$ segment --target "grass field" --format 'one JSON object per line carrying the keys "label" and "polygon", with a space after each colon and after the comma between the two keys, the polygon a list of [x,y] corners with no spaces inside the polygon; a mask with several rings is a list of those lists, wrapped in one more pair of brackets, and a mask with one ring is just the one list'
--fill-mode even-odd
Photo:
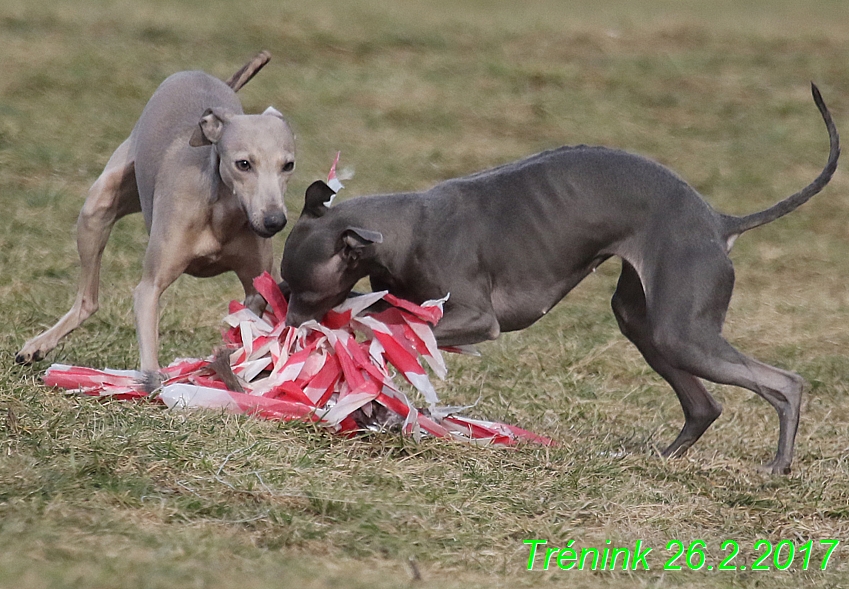
{"label": "grass field", "polygon": [[[558,448],[496,449],[386,435],[344,440],[305,425],[264,422],[213,413],[171,413],[156,405],[93,401],[45,389],[38,380],[50,362],[134,368],[138,358],[130,303],[147,237],[140,217],[119,222],[105,254],[101,311],[38,366],[15,367],[14,352],[69,308],[78,272],[73,226],[86,191],[162,79],[180,69],[201,69],[225,78],[259,49],[269,49],[274,60],[241,94],[247,111],[256,113],[271,104],[286,114],[297,134],[299,160],[287,201],[295,218],[307,184],[325,174],[337,149],[356,171],[343,196],[419,188],[563,144],[607,144],[648,155],[675,169],[723,212],[742,214],[766,207],[810,182],[825,162],[828,139],[809,92],[809,81],[818,83],[839,127],[849,138],[849,3],[835,0],[531,2],[482,1],[206,1],[5,0],[0,7],[0,306],[5,324],[0,340],[0,587],[543,587],[849,587],[849,295],[849,180],[840,170],[824,192],[791,216],[741,237],[732,254],[738,277],[725,334],[740,349],[766,362],[798,372],[808,381],[792,476],[768,477],[754,468],[775,452],[778,419],[769,404],[745,390],[711,386],[725,412],[684,459],[665,461],[657,453],[675,437],[683,419],[675,395],[619,333],[609,307],[619,263],[607,262],[538,325],[481,346],[481,358],[452,357],[439,395],[449,404],[479,403],[469,413],[515,423],[558,439]],[[204,280],[183,277],[164,297],[161,360],[207,354],[218,341],[226,303],[241,294],[234,275]],[[527,569],[527,539],[547,539],[553,545],[651,546],[650,571],[604,572]],[[747,571],[663,571],[669,541],[705,540],[708,564],[717,568],[726,539],[740,544],[734,564]],[[800,551],[788,570],[751,571],[760,539],[815,543],[809,569],[803,572]],[[821,539],[842,540],[823,572]],[[278,256],[286,236],[274,238]]]}

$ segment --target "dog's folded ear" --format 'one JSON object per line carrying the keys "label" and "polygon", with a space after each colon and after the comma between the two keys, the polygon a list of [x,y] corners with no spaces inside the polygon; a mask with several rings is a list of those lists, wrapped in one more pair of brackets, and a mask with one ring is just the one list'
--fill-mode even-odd
{"label": "dog's folded ear", "polygon": [[354,227],[348,227],[341,233],[341,247],[340,254],[349,264],[358,261],[366,254],[370,252],[370,247],[374,244],[379,244],[383,242],[383,236],[380,232]]}
{"label": "dog's folded ear", "polygon": [[222,136],[225,125],[233,117],[231,112],[216,108],[208,108],[203,114],[196,128],[189,141],[190,146],[197,147],[214,144],[218,142]]}
{"label": "dog's folded ear", "polygon": [[282,113],[281,113],[276,109],[272,106],[268,106],[265,111],[263,111],[262,115],[269,116],[274,116],[284,121],[285,122],[286,120]]}
{"label": "dog's folded ear", "polygon": [[312,183],[307,189],[305,195],[305,204],[301,215],[311,218],[316,218],[320,217],[326,213],[329,205],[336,193],[324,182],[319,180]]}

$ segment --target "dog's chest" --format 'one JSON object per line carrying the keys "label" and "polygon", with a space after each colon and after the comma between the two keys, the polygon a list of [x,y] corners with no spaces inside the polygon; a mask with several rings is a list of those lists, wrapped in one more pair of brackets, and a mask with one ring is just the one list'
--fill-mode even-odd
{"label": "dog's chest", "polygon": [[225,257],[226,248],[216,236],[212,228],[207,228],[207,230],[202,232],[198,237],[194,245],[194,255],[191,261],[187,267],[184,273],[197,277],[208,277],[215,276],[231,269],[222,262]]}
{"label": "dog's chest", "polygon": [[222,255],[219,253],[202,256],[194,259],[185,270],[185,273],[192,276],[202,278],[215,276],[231,269],[222,265]]}

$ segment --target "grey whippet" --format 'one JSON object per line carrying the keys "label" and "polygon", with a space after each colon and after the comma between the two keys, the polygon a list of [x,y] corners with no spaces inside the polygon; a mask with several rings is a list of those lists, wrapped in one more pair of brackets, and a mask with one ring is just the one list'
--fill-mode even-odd
{"label": "grey whippet", "polygon": [[622,272],[611,303],[621,331],[676,392],[686,418],[682,431],[662,455],[679,455],[686,451],[720,414],[721,408],[698,379],[745,387],[766,399],[778,412],[780,427],[777,455],[766,467],[776,473],[789,473],[804,381],[799,375],[766,365],[740,353],[720,335],[735,279],[728,253],[739,234],[774,220],[799,206],[827,185],[836,168],[839,152],[838,132],[816,86],[812,86],[814,100],[826,124],[830,140],[828,164],[808,187],[761,212],[738,218],[716,212],[687,183],[666,168],[643,157],[603,147],[563,147],[473,175],[441,183],[426,192],[384,195],[353,199],[329,208],[324,204],[333,193],[324,183],[316,182],[307,190],[304,210],[287,240],[281,265],[282,287],[290,289],[287,323],[295,325],[321,316],[344,299],[358,280],[369,275],[372,287],[417,302],[449,295],[443,318],[433,330],[440,345],[469,344],[497,337],[502,332],[522,329],[534,323],[602,262],[614,255],[622,258]]}
{"label": "grey whippet", "polygon": [[51,328],[27,342],[15,358],[20,364],[40,360],[63,338],[97,310],[101,256],[115,221],[128,214],[142,211],[150,237],[143,262],[143,276],[133,295],[141,366],[154,386],[158,369],[159,295],[183,273],[207,278],[233,269],[244,287],[247,305],[258,312],[266,303],[253,287],[252,279],[267,270],[275,274],[270,237],[282,230],[288,219],[283,197],[295,165],[294,136],[284,117],[270,106],[262,115],[245,115],[236,93],[269,59],[268,53],[261,52],[226,83],[200,71],[179,72],[167,78],[151,97],[130,135],[113,153],[100,177],[93,184],[77,221],[77,242],[81,265],[79,287],[73,307]]}

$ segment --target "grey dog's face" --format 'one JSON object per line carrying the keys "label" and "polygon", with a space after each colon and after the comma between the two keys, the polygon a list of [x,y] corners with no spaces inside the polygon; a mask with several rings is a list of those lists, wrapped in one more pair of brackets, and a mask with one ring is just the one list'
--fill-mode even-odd
{"label": "grey dog's face", "polygon": [[290,292],[289,304],[286,323],[291,326],[299,326],[310,319],[321,320],[325,313],[345,300],[357,281],[367,275],[377,254],[376,247],[383,242],[383,235],[379,232],[351,225],[344,206],[329,208],[329,204],[334,193],[324,182],[316,181],[306,191],[304,209],[287,240],[281,263],[281,275]]}
{"label": "grey dog's face", "polygon": [[287,214],[284,198],[289,180],[295,169],[294,137],[284,119],[271,115],[254,115],[234,118],[225,128],[217,147],[219,155],[219,172],[223,181],[230,187],[243,208],[253,231],[263,237],[270,237],[283,229],[287,222]]}
{"label": "grey dog's face", "polygon": [[289,326],[298,326],[311,319],[321,320],[325,313],[345,300],[348,294],[360,276],[353,274],[343,253],[343,246],[335,235],[314,226],[319,220],[300,219],[296,224],[287,240],[281,264],[281,275],[290,290],[289,305],[286,321]]}

